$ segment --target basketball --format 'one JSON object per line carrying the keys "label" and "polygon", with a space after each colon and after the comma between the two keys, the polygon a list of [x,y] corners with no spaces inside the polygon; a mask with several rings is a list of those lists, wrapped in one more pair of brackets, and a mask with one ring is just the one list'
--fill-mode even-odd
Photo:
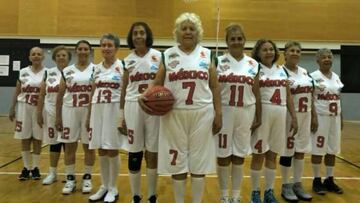
{"label": "basketball", "polygon": [[146,98],[145,103],[153,112],[146,112],[152,115],[164,115],[171,110],[175,100],[170,90],[165,87],[161,86],[154,86],[146,92],[145,97]]}

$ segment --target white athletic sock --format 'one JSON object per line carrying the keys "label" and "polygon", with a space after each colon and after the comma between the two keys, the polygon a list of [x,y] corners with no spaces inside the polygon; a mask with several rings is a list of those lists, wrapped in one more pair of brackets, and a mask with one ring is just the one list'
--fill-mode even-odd
{"label": "white athletic sock", "polygon": [[239,198],[240,196],[240,190],[243,177],[243,165],[240,165],[232,164],[232,197],[235,198]]}
{"label": "white athletic sock", "polygon": [[140,191],[141,177],[141,173],[140,171],[136,173],[131,173],[129,170],[129,174],[131,189],[133,197],[135,195],[140,195]]}
{"label": "white athletic sock", "polygon": [[195,203],[201,203],[202,201],[204,187],[204,183],[205,183],[204,177],[191,177],[191,182],[192,198],[192,202]]}
{"label": "white athletic sock", "polygon": [[275,180],[276,170],[274,169],[266,168],[265,166],[265,190],[273,189],[273,185]]}
{"label": "white athletic sock", "polygon": [[251,175],[252,191],[260,191],[260,186],[259,186],[260,184],[261,170],[255,170],[251,169],[250,171]]}
{"label": "white athletic sock", "polygon": [[294,183],[301,182],[301,179],[303,175],[304,163],[304,159],[293,159],[293,175]]}
{"label": "white athletic sock", "polygon": [[30,151],[21,151],[22,158],[24,166],[26,169],[30,170]]}
{"label": "white athletic sock", "polygon": [[288,184],[289,182],[289,174],[291,167],[288,167],[280,165],[282,180],[282,184]]}
{"label": "white athletic sock", "polygon": [[57,174],[57,168],[55,167],[49,167],[49,173]]}
{"label": "white athletic sock", "polygon": [[84,174],[92,174],[92,166],[86,165],[84,167]]}
{"label": "white athletic sock", "polygon": [[326,177],[333,177],[334,175],[333,176],[334,167],[332,166],[326,166]]}
{"label": "white athletic sock", "polygon": [[147,177],[148,189],[148,198],[152,196],[152,195],[156,195],[157,183],[158,176],[157,171],[157,169],[153,169],[147,168],[146,173]]}
{"label": "white athletic sock", "polygon": [[174,192],[175,202],[176,203],[184,203],[184,202],[186,179],[184,180],[178,180],[172,179]]}
{"label": "white athletic sock", "polygon": [[321,165],[319,164],[312,164],[313,174],[314,178],[318,178],[321,177],[320,174],[320,169]]}
{"label": "white athletic sock", "polygon": [[114,157],[108,157],[109,163],[109,177],[108,188],[117,188],[117,180],[120,164],[120,156],[118,155]]}
{"label": "white athletic sock", "polygon": [[75,164],[70,164],[72,165],[66,165],[65,167],[65,171],[66,175],[75,175]]}
{"label": "white athletic sock", "polygon": [[39,168],[40,155],[38,154],[34,154],[33,152],[32,157],[32,169],[37,168],[35,167]]}
{"label": "white athletic sock", "polygon": [[221,197],[225,197],[229,196],[228,183],[229,175],[230,169],[229,171],[229,166],[219,166],[217,167],[218,179],[221,195]]}
{"label": "white athletic sock", "polygon": [[110,169],[109,157],[107,156],[99,156],[100,167],[101,181],[103,186],[107,188],[108,188],[109,183]]}

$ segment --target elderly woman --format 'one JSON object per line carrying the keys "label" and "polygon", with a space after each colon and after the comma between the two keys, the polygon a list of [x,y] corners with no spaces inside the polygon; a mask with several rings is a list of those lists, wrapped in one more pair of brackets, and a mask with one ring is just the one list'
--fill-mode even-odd
{"label": "elderly woman", "polygon": [[[312,196],[303,189],[301,181],[304,165],[304,154],[311,152],[311,131],[315,132],[317,128],[317,117],[315,109],[313,107],[314,103],[313,101],[314,81],[309,75],[306,69],[303,68],[298,65],[301,55],[301,46],[299,42],[294,41],[290,41],[286,43],[284,50],[285,62],[284,67],[289,76],[289,84],[291,93],[293,97],[294,106],[299,126],[298,133],[294,135],[287,130],[287,138],[285,142],[285,150],[280,159],[282,182],[282,197],[288,201],[296,201],[299,199],[307,201],[311,200]],[[289,170],[290,172],[292,161],[293,163],[293,184],[289,180]],[[290,128],[291,118],[289,114],[287,117],[287,129]]]}
{"label": "elderly woman", "polygon": [[[183,13],[176,19],[174,34],[178,45],[168,49],[164,53],[163,65],[161,64],[155,79],[152,85],[162,85],[171,90],[176,100],[172,111],[160,118],[159,153],[158,170],[160,174],[168,174],[172,175],[175,198],[175,203],[183,203],[187,173],[191,173],[192,191],[192,202],[199,203],[202,201],[205,174],[216,172],[215,150],[213,136],[220,131],[222,124],[220,90],[217,79],[215,67],[211,65],[211,55],[210,50],[199,45],[203,32],[200,19],[196,14],[190,13]],[[144,96],[139,98],[140,105],[147,111],[151,111],[144,103]]]}
{"label": "elderly woman", "polygon": [[[137,101],[138,97],[146,90],[149,84],[153,82],[161,60],[161,53],[155,49],[151,48],[153,43],[153,36],[150,27],[144,22],[135,22],[131,27],[128,34],[127,40],[129,48],[133,50],[124,60],[125,65],[124,70],[121,108],[125,114],[126,126],[127,128],[129,152],[128,154],[129,160],[128,164],[133,203],[138,203],[141,199],[140,187],[141,183],[141,164],[145,149],[146,173],[148,185],[148,193],[147,198],[150,203],[155,203],[157,200],[156,190],[157,182],[157,157],[158,147],[159,125],[159,117],[150,115],[144,112],[140,107]],[[139,75],[146,75],[150,77],[136,77]]]}
{"label": "elderly woman", "polygon": [[283,153],[286,135],[286,118],[287,110],[289,111],[291,118],[290,130],[293,134],[297,134],[297,121],[289,86],[288,83],[288,76],[284,68],[276,64],[276,62],[279,56],[279,52],[274,42],[267,39],[259,39],[256,43],[251,56],[260,63],[259,78],[260,89],[262,108],[262,123],[260,127],[255,130],[251,138],[252,149],[253,155],[251,163],[251,172],[252,190],[251,201],[255,203],[261,202],[259,183],[261,175],[261,171],[264,159],[265,159],[265,184],[264,203],[273,203],[277,201],[274,195],[273,186],[275,178],[276,166],[276,159],[277,155]]}
{"label": "elderly woman", "polygon": [[[15,135],[15,139],[21,139],[21,153],[24,167],[18,178],[20,180],[28,180],[30,177],[30,171],[32,179],[39,180],[41,177],[39,169],[39,162],[41,150],[41,143],[43,138],[43,134],[40,127],[37,123],[37,107],[40,90],[40,85],[42,81],[45,71],[43,64],[44,56],[43,50],[38,47],[33,47],[30,51],[29,58],[31,65],[20,70],[19,76],[13,98],[9,114],[9,119],[13,122],[16,118]],[[30,154],[31,144],[33,145],[32,164],[32,168],[30,168]]]}
{"label": "elderly woman", "polygon": [[[224,120],[224,124],[222,129],[216,137],[218,172],[218,177],[221,194],[220,203],[226,203],[231,202],[236,203],[240,202],[240,188],[243,176],[243,165],[245,156],[251,154],[251,145],[250,140],[252,130],[256,129],[261,123],[261,109],[258,74],[258,62],[243,53],[246,39],[242,27],[237,24],[230,24],[226,29],[226,41],[228,48],[228,53],[218,57],[216,61],[217,65],[218,79],[221,87],[222,109]],[[232,162],[231,180],[232,182],[232,197],[229,196],[228,187],[228,180],[230,176],[230,171],[229,167]]]}
{"label": "elderly woman", "polygon": [[[333,172],[335,164],[335,155],[340,153],[341,141],[341,130],[343,126],[340,95],[343,84],[340,80],[339,76],[330,69],[332,68],[333,56],[331,50],[327,49],[319,49],[316,55],[319,69],[310,74],[313,78],[315,82],[315,98],[314,103],[318,118],[318,123],[319,123],[317,132],[312,135],[312,156],[311,160],[312,164],[314,177],[313,182],[313,191],[318,194],[325,195],[325,191],[334,192],[341,195],[343,191],[334,181],[334,176]],[[326,178],[323,183],[321,182],[320,167],[323,155],[326,168]]]}
{"label": "elderly woman", "polygon": [[59,88],[61,77],[61,72],[64,68],[68,66],[69,62],[71,59],[71,52],[64,46],[58,46],[53,49],[52,58],[55,62],[56,66],[47,70],[43,81],[40,88],[40,94],[38,106],[38,124],[43,128],[44,136],[44,142],[50,145],[50,163],[49,172],[47,176],[43,181],[43,185],[47,185],[51,184],[57,180],[57,167],[60,156],[61,149],[64,144],[57,141],[58,137],[61,136],[61,132],[56,131],[55,124],[55,110],[56,99]]}
{"label": "elderly woman", "polygon": [[121,148],[124,136],[118,134],[118,125],[121,118],[120,114],[121,84],[122,84],[123,66],[122,62],[116,58],[116,54],[120,45],[120,40],[116,35],[108,33],[109,34],[104,34],[100,40],[100,47],[103,58],[102,62],[95,66],[92,77],[92,95],[91,103],[89,107],[89,111],[87,125],[89,125],[89,149],[98,149],[100,163],[101,185],[97,192],[89,197],[89,201],[95,201],[104,200],[104,202],[115,202],[118,197],[117,180],[120,164],[119,149]]}

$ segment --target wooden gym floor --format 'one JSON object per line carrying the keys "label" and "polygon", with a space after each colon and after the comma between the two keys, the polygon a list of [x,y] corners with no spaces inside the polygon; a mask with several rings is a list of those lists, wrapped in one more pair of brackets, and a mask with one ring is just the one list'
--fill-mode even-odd
{"label": "wooden gym floor", "polygon": [[[12,123],[5,117],[0,117],[0,203],[13,203],[24,202],[28,203],[47,202],[55,203],[80,202],[88,202],[88,195],[81,194],[81,176],[83,169],[83,153],[80,146],[78,149],[76,166],[77,178],[77,191],[70,195],[65,196],[60,193],[63,186],[64,174],[63,154],[60,160],[58,170],[59,174],[58,181],[51,185],[43,186],[41,181],[31,180],[20,182],[17,177],[23,166],[20,154],[20,141],[13,139],[14,122]],[[336,160],[335,174],[337,183],[344,189],[344,194],[340,195],[328,193],[324,196],[320,196],[313,193],[313,202],[326,203],[353,203],[360,202],[360,161],[360,152],[359,148],[360,140],[360,121],[346,122],[342,134],[342,152]],[[119,203],[127,203],[131,202],[131,194],[127,170],[127,157],[125,152],[121,152],[121,160],[120,172],[118,177]],[[219,191],[216,174],[206,177],[206,187],[204,193],[204,203],[215,203],[219,201]],[[160,203],[173,203],[172,185],[170,177],[160,176],[157,189]],[[250,191],[251,187],[249,172],[250,157],[246,159],[244,170],[244,179],[242,187],[242,202],[249,202]],[[312,173],[310,161],[310,157],[306,155],[305,162],[305,168],[303,182],[305,189],[311,192],[312,177]],[[48,146],[44,146],[42,150],[40,165],[40,169],[43,179],[48,171],[49,159]],[[100,184],[99,168],[97,159],[93,172],[93,192],[95,192]],[[275,194],[280,202],[284,202],[280,195],[281,191],[281,179],[279,170],[277,170],[277,175],[275,183]],[[188,178],[186,198],[187,203],[191,203],[190,192],[190,179]],[[146,198],[146,179],[143,174],[142,183],[142,193]],[[321,174],[325,174],[324,166]],[[261,179],[262,185],[265,179]]]}

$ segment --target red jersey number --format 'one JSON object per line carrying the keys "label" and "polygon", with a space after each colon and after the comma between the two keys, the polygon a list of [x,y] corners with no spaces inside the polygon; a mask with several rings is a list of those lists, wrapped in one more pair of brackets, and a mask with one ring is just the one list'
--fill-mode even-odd
{"label": "red jersey number", "polygon": [[[239,107],[242,107],[243,105],[243,98],[244,90],[244,86],[239,86],[237,87],[236,85],[232,85],[231,87],[230,85],[230,92],[231,90],[230,97],[229,106],[235,106],[235,105]],[[235,99],[236,95],[236,91],[238,91],[238,99],[236,103],[235,104],[236,97]]]}
{"label": "red jersey number", "polygon": [[298,108],[298,112],[306,112],[308,111],[308,107],[307,102],[308,104],[308,98],[306,97],[301,97],[300,99],[299,97]]}
{"label": "red jersey number", "polygon": [[90,96],[87,94],[78,94],[80,95],[74,94],[72,100],[73,98],[73,107],[81,107],[85,105],[89,104],[90,100]]}
{"label": "red jersey number", "polygon": [[193,103],[193,95],[195,90],[196,84],[195,82],[183,82],[182,84],[182,88],[185,89],[189,88],[188,96],[187,97],[186,102],[185,100],[186,105],[192,105]]}
{"label": "red jersey number", "polygon": [[281,98],[280,89],[275,89],[275,90],[270,100],[273,104],[275,104],[280,105],[281,103]]}
{"label": "red jersey number", "polygon": [[97,103],[111,103],[112,94],[111,90],[99,90],[97,99]]}

